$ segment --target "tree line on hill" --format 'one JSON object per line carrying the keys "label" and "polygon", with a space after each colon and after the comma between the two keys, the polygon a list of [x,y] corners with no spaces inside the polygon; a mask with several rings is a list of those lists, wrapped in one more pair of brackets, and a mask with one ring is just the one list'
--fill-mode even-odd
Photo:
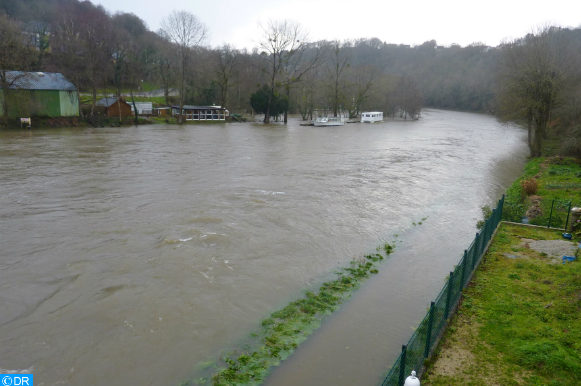
{"label": "tree line on hill", "polygon": [[237,49],[228,45],[212,48],[203,45],[206,29],[203,23],[189,12],[174,12],[165,18],[159,31],[150,31],[139,17],[130,13],[111,14],[88,1],[70,0],[0,0],[0,82],[3,89],[7,87],[5,72],[11,70],[61,72],[81,90],[90,94],[93,107],[102,89],[118,95],[158,88],[163,90],[166,104],[222,105],[238,113],[264,113],[266,123],[273,119],[286,119],[287,113],[299,113],[305,118],[311,118],[315,109],[324,109],[333,114],[345,111],[354,117],[364,110],[382,111],[390,117],[416,118],[423,106],[448,109],[494,113],[506,120],[517,121],[528,128],[531,155],[541,154],[543,139],[558,134],[569,153],[580,154],[581,86],[581,29],[550,27],[496,47],[475,43],[465,47],[454,45],[443,47],[432,40],[416,46],[389,44],[375,38],[346,41],[327,41],[309,42],[306,31],[299,25],[284,21],[274,21],[264,25],[259,46],[251,51]]}

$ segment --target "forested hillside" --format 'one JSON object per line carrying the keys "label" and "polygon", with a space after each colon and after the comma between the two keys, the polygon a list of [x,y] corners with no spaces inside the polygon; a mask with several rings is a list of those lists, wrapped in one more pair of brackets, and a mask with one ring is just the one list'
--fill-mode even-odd
{"label": "forested hillside", "polygon": [[[149,31],[140,17],[126,13],[112,14],[88,1],[68,0],[0,0],[0,70],[21,70],[61,72],[94,101],[104,94],[123,94],[162,90],[163,103],[210,104],[224,105],[235,113],[266,112],[274,117],[287,111],[309,117],[314,109],[347,110],[352,117],[364,110],[383,110],[386,114],[416,117],[422,106],[459,110],[497,113],[506,119],[521,121],[531,129],[531,146],[535,145],[535,133],[541,138],[555,132],[579,139],[581,67],[581,29],[549,28],[497,47],[490,47],[476,43],[466,47],[455,45],[444,47],[431,40],[417,46],[389,44],[378,39],[310,42],[298,39],[308,35],[303,27],[285,22],[272,23],[264,29],[261,44],[251,52],[229,46],[206,47],[203,21],[188,13],[175,13],[198,26],[199,40],[181,41],[171,34],[170,16],[160,31]],[[281,45],[283,38],[294,38],[301,44]],[[541,73],[550,76],[539,79]]]}
{"label": "forested hillside", "polygon": [[[75,0],[24,0],[20,1],[0,0],[0,11],[8,17],[1,20],[3,24],[14,23],[34,41],[27,42],[36,45],[38,56],[31,62],[12,65],[37,70],[62,72],[83,90],[110,88],[175,88],[176,55],[171,44],[160,34],[147,30],[142,20],[132,14],[109,14],[104,8]],[[434,40],[415,47],[385,43],[375,39],[342,42],[317,42],[308,44],[305,49],[315,51],[325,51],[326,58],[321,58],[308,78],[315,91],[313,103],[319,108],[330,107],[327,95],[332,83],[326,78],[331,71],[334,48],[338,45],[347,65],[339,80],[341,104],[347,108],[357,94],[362,94],[362,108],[389,110],[390,101],[398,98],[394,94],[399,82],[412,86],[428,106],[468,110],[486,111],[492,108],[492,79],[497,50],[477,45],[464,48],[458,46],[439,47]],[[239,51],[231,47],[206,48],[201,45],[196,47],[188,73],[186,102],[199,104],[227,102],[233,110],[249,110],[250,94],[257,90],[257,86],[267,82],[268,73],[262,70],[265,59],[258,49],[252,52]],[[302,81],[293,85],[289,108],[296,113],[300,106]]]}

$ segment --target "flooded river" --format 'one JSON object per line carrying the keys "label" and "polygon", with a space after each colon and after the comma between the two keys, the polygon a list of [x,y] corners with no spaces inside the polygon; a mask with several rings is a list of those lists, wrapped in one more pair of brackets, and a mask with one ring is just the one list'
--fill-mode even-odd
{"label": "flooded river", "polygon": [[[482,205],[493,203],[519,174],[526,158],[526,132],[485,115],[427,110],[420,121],[355,124],[332,128],[301,127],[296,119],[285,126],[250,123],[174,126],[155,125],[124,128],[11,131],[0,132],[0,369],[32,369],[38,385],[173,385],[197,375],[195,366],[235,347],[257,328],[261,319],[332,277],[334,271],[386,241],[399,240],[396,252],[380,266],[380,273],[372,278],[291,357],[269,376],[268,385],[374,384],[395,358],[476,232],[475,226]],[[428,216],[422,226],[411,225]]]}

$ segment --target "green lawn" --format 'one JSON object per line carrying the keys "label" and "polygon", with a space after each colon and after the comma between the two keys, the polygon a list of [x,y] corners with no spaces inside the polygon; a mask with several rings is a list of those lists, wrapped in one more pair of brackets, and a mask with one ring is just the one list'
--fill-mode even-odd
{"label": "green lawn", "polygon": [[[462,302],[441,342],[422,379],[422,385],[581,385],[581,265],[579,261],[563,264],[549,252],[539,248],[533,240],[564,240],[558,231],[514,225],[502,224],[472,281],[465,291]],[[572,248],[576,248],[576,243],[570,242]],[[577,248],[577,257],[581,257]]]}
{"label": "green lawn", "polygon": [[[133,98],[137,102],[151,102],[155,105],[159,105],[164,106],[165,104],[165,97],[137,97],[137,96]],[[81,104],[85,104],[88,105],[92,104],[92,95],[82,94],[79,97]],[[104,93],[100,92],[97,97],[97,100],[104,98]],[[131,103],[131,99],[129,96],[125,98],[128,103]],[[111,95],[109,92],[107,95]]]}
{"label": "green lawn", "polygon": [[[526,166],[522,177],[517,180],[507,191],[503,215],[503,219],[518,222],[524,217],[528,209],[535,205],[540,209],[537,215],[530,217],[529,221],[533,224],[548,225],[551,214],[551,206],[553,206],[553,212],[550,226],[557,227],[564,227],[570,202],[572,206],[581,206],[581,162],[575,158],[552,157],[550,158],[534,158]],[[527,196],[521,184],[526,180],[534,180],[538,187],[535,193]]]}

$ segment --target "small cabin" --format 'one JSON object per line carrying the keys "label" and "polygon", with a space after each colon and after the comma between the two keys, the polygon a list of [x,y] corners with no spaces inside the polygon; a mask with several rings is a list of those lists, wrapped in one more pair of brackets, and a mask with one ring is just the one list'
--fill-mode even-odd
{"label": "small cabin", "polygon": [[[0,89],[0,106],[6,105],[8,117],[12,118],[27,117],[45,117],[54,118],[79,116],[79,95],[76,87],[60,73],[36,72],[5,71],[7,86],[5,90]],[[4,115],[4,109],[0,107],[0,116]]]}
{"label": "small cabin", "polygon": [[[224,121],[229,115],[229,111],[223,107],[219,106],[201,106],[183,105],[183,112],[185,120],[202,121]],[[180,115],[180,107],[175,105],[171,107],[172,112],[172,116],[176,117]]]}
{"label": "small cabin", "polygon": [[171,110],[171,108],[169,107],[159,107],[153,109],[153,115],[160,117],[166,117],[170,116]]}
{"label": "small cabin", "polygon": [[[137,114],[140,116],[149,116],[153,115],[153,103],[151,102],[134,102],[135,106],[137,110]],[[133,103],[130,103],[132,113],[135,114]]]}
{"label": "small cabin", "polygon": [[112,118],[124,118],[129,117],[133,115],[131,106],[122,98],[110,97],[106,97],[96,102],[96,106],[103,108],[106,116]]}

